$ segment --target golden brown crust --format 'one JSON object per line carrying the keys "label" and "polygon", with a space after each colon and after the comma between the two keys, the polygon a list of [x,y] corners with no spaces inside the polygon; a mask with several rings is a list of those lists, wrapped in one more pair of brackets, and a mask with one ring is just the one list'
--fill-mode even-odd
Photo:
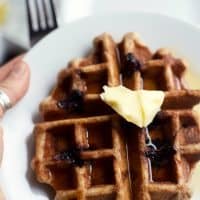
{"label": "golden brown crust", "polygon": [[[40,105],[40,112],[45,121],[37,124],[34,130],[36,151],[31,165],[37,176],[38,181],[51,185],[56,192],[55,199],[60,200],[112,199],[123,200],[186,200],[190,199],[190,191],[187,185],[191,172],[195,164],[200,158],[200,125],[191,108],[200,101],[200,90],[190,90],[183,85],[182,77],[187,66],[183,61],[174,57],[165,49],[161,49],[154,53],[143,43],[135,33],[127,33],[118,45],[109,34],[105,33],[94,39],[94,50],[88,57],[72,60],[68,68],[64,69],[59,73],[57,83],[50,95]],[[154,163],[144,155],[147,150],[145,141],[146,137],[144,130],[128,123],[122,119],[100,100],[99,96],[103,85],[115,86],[121,84],[131,89],[165,90],[165,98],[162,109],[148,129],[153,141],[160,143],[169,143],[174,149],[175,153],[161,163]],[[58,107],[58,101],[63,100],[69,101],[73,90],[78,91],[78,103],[84,107],[79,112],[68,107],[63,109]],[[78,107],[71,102],[70,106]]]}

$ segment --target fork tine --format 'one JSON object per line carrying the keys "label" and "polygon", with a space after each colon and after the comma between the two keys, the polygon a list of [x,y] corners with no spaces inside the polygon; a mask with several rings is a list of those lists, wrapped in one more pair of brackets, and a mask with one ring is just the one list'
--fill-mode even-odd
{"label": "fork tine", "polygon": [[32,18],[30,4],[29,0],[26,0],[27,15],[28,19],[29,32],[31,35],[31,31],[34,31],[33,23],[33,19]]}
{"label": "fork tine", "polygon": [[53,0],[49,0],[50,7],[52,15],[52,17],[53,27],[56,28],[58,27],[56,17],[55,8]]}
{"label": "fork tine", "polygon": [[45,0],[42,0],[43,11],[45,24],[47,29],[48,26],[48,9],[46,3],[45,5]]}
{"label": "fork tine", "polygon": [[[29,31],[30,41],[31,47],[43,37],[50,32],[58,27],[56,17],[53,1],[51,0],[26,0],[27,14]],[[51,21],[51,23],[48,22]]]}
{"label": "fork tine", "polygon": [[37,20],[36,18],[37,21],[39,31],[40,30],[42,29],[42,22],[40,14],[39,4],[38,0],[33,0],[33,2],[35,2],[36,16]]}

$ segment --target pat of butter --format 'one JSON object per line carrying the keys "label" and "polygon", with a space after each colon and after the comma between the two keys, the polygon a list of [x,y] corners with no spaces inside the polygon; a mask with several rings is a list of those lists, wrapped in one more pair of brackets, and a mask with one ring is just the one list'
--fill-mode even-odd
{"label": "pat of butter", "polygon": [[104,92],[100,94],[101,99],[107,104],[115,110],[115,111],[129,122],[133,123],[142,128],[143,127],[147,127],[153,120],[155,116],[160,110],[160,108],[164,100],[164,92],[160,91],[144,90],[139,90],[133,91],[125,87],[120,85],[120,86],[113,87],[103,86]]}

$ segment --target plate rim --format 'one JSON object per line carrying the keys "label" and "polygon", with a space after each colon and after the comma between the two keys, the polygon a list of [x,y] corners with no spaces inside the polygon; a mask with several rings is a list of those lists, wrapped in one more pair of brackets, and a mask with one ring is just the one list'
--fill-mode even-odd
{"label": "plate rim", "polygon": [[[81,21],[84,21],[91,18],[95,18],[92,20],[97,20],[101,18],[105,18],[108,16],[112,16],[112,17],[116,15],[116,16],[123,15],[136,15],[140,16],[144,15],[157,17],[156,16],[172,21],[175,21],[176,23],[183,24],[183,25],[193,29],[194,30],[200,32],[200,26],[197,26],[197,25],[181,19],[179,19],[175,17],[159,13],[157,13],[141,11],[128,12],[122,11],[124,12],[105,13],[104,15],[100,14],[93,16],[86,16],[80,19],[75,20],[68,23],[51,32],[50,34],[45,37],[32,48],[29,50],[23,59],[24,61],[28,63],[28,59],[31,54],[33,50],[37,50],[37,48],[39,48],[41,44],[49,40],[49,38],[53,38],[50,40],[56,40],[55,38],[56,34],[59,34],[56,32],[59,32],[63,30],[69,28],[67,27],[73,24],[75,25],[81,23]],[[8,185],[7,188],[9,188]],[[54,34],[55,36],[53,36]]]}
{"label": "plate rim", "polygon": [[68,26],[73,25],[79,24],[82,21],[90,20],[91,18],[95,18],[96,21],[98,17],[99,18],[105,18],[109,16],[127,15],[136,15],[141,16],[143,15],[156,17],[156,16],[163,19],[163,20],[167,19],[165,20],[175,21],[173,22],[178,23],[188,27],[194,29],[200,33],[200,23],[199,25],[191,22],[187,20],[178,18],[174,16],[166,15],[168,14],[157,13],[149,11],[127,11],[129,12],[121,11],[111,13],[107,11],[103,14],[91,15],[85,16],[79,19],[74,20],[70,22],[63,24],[65,25],[60,26],[56,29],[51,32],[45,36],[37,43],[26,53],[23,59],[23,61],[28,63],[28,58],[34,49],[35,52],[35,49],[39,48],[39,47],[42,43],[46,41],[50,38],[57,34],[63,30],[67,29]]}

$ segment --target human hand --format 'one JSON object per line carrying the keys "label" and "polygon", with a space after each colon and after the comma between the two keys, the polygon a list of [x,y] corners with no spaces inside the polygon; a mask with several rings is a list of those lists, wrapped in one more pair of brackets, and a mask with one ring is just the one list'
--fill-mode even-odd
{"label": "human hand", "polygon": [[[29,84],[30,75],[30,71],[27,65],[27,64],[22,61],[22,56],[20,56],[11,61],[0,68],[0,91],[3,91],[9,98],[12,106],[14,106],[25,94],[28,88]],[[1,164],[3,153],[3,130],[1,126],[0,128],[0,164]],[[0,118],[2,118],[5,112],[2,105],[0,103]],[[4,199],[2,194],[0,190],[0,200]]]}

